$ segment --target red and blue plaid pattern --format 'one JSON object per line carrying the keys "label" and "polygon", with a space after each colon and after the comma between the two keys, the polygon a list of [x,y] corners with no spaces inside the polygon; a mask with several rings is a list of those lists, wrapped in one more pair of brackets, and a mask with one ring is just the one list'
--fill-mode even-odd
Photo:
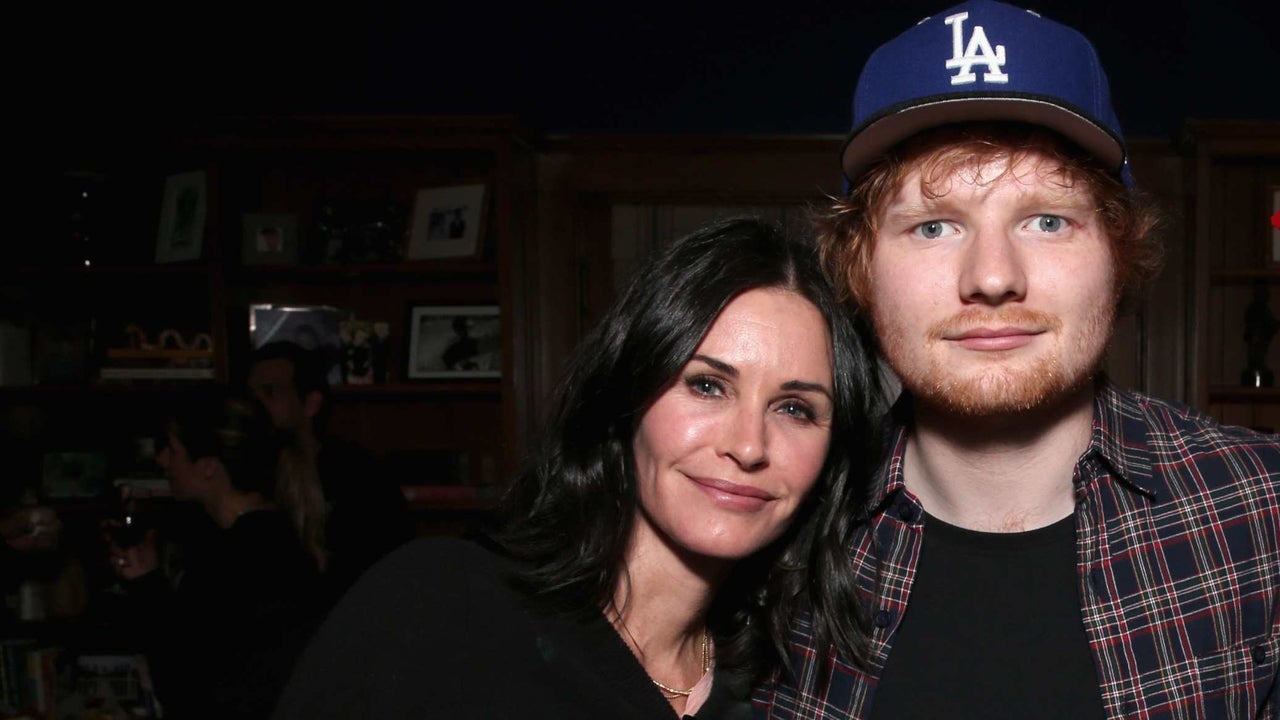
{"label": "red and blue plaid pattern", "polygon": [[[1222,425],[1192,410],[1117,388],[1104,380],[1098,384],[1092,442],[1075,467],[1078,576],[1084,622],[1098,671],[1101,696],[1109,718],[1280,719],[1280,437]],[[877,682],[907,603],[921,546],[923,514],[917,500],[904,489],[902,469],[907,429],[900,426],[881,474],[870,518],[851,547],[852,562],[874,629],[868,668],[860,670],[838,656],[825,672],[805,615],[798,619],[791,635],[795,683],[775,680],[758,688],[754,697],[757,718],[868,718]]]}

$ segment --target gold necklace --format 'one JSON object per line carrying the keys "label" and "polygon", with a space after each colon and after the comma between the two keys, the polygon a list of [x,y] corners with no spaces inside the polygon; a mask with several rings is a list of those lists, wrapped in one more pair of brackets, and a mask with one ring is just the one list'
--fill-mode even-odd
{"label": "gold necklace", "polygon": [[[651,677],[651,682],[663,692],[666,699],[673,699],[677,697],[689,697],[693,691],[693,687],[687,690],[681,690],[666,685]],[[702,670],[704,676],[709,669],[709,633],[705,626],[702,638]]]}

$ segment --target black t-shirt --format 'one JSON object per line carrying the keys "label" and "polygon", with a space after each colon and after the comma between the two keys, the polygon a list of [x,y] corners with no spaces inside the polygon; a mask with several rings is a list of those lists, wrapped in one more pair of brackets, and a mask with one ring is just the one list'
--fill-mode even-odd
{"label": "black t-shirt", "polygon": [[1100,689],[1083,624],[1076,567],[1075,530],[1071,515],[1047,527],[1020,533],[984,533],[956,527],[926,516],[922,552],[908,604],[873,701],[871,717],[880,719],[1053,718],[1080,720],[1105,717]]}

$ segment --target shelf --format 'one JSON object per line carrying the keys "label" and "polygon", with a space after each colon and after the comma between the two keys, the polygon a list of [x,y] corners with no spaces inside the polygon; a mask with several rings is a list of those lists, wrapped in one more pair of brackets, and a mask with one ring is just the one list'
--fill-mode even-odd
{"label": "shelf", "polygon": [[148,276],[171,275],[176,276],[209,275],[214,269],[213,264],[201,262],[180,264],[103,265],[90,267],[73,265],[65,266],[20,266],[4,272],[4,275],[24,277],[38,277],[57,276],[64,279],[68,277],[107,277],[144,275]]}
{"label": "shelf", "polygon": [[301,282],[323,282],[336,280],[387,279],[405,279],[477,277],[481,278],[496,277],[498,271],[495,263],[464,259],[432,261],[410,261],[399,263],[361,264],[348,264],[239,267],[231,272],[236,280],[252,283],[256,281],[275,282],[290,280]]}
{"label": "shelf", "polygon": [[198,390],[206,387],[216,380],[202,380],[200,381],[155,381],[131,383],[123,382],[88,383],[76,385],[48,385],[0,386],[0,399],[11,401],[27,399],[34,400],[81,397],[85,396],[118,397],[122,395],[140,395],[153,396],[170,395],[176,391]]}
{"label": "shelf", "polygon": [[1280,387],[1269,387],[1259,388],[1240,386],[1214,385],[1209,388],[1209,397],[1211,402],[1244,402],[1248,403],[1259,402],[1267,403],[1280,402]]}
{"label": "shelf", "polygon": [[335,385],[330,388],[330,395],[336,401],[347,399],[376,399],[380,398],[393,399],[417,395],[428,396],[455,395],[500,397],[501,393],[500,379],[478,379],[455,381],[424,381],[420,383],[399,383],[384,385]]}
{"label": "shelf", "polygon": [[1280,281],[1280,268],[1263,268],[1259,269],[1248,269],[1216,270],[1210,271],[1210,280],[1217,282],[1245,282],[1255,280],[1267,280],[1273,282]]}

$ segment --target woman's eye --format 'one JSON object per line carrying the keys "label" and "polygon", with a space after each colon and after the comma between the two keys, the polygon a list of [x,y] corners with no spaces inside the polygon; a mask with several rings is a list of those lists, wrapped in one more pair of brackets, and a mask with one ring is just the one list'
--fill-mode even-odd
{"label": "woman's eye", "polygon": [[802,419],[811,421],[815,419],[815,412],[805,403],[794,400],[790,400],[782,403],[779,407],[779,411],[786,415]]}
{"label": "woman's eye", "polygon": [[1054,215],[1039,215],[1034,220],[1034,225],[1035,229],[1041,232],[1052,233],[1060,232],[1065,226],[1065,221],[1062,217]]}
{"label": "woman's eye", "polygon": [[695,377],[688,380],[687,385],[695,394],[713,396],[722,394],[722,388],[716,381],[710,378],[702,377]]}
{"label": "woman's eye", "polygon": [[915,229],[915,234],[925,239],[936,239],[948,234],[955,232],[955,230],[950,224],[943,221],[936,220],[932,220],[919,224]]}

